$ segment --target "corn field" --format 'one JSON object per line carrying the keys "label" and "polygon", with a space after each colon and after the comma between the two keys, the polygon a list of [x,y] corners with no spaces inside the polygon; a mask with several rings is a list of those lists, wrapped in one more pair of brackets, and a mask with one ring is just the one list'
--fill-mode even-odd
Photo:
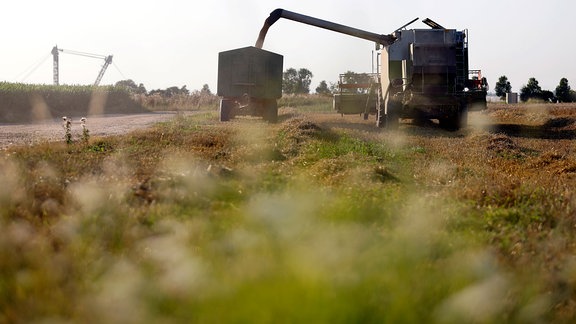
{"label": "corn field", "polygon": [[139,113],[147,110],[142,105],[133,100],[129,92],[121,87],[105,86],[63,85],[56,86],[52,85],[41,85],[17,83],[0,82],[0,123],[15,123],[47,120],[64,116],[77,117],[91,115],[100,115],[106,113]]}

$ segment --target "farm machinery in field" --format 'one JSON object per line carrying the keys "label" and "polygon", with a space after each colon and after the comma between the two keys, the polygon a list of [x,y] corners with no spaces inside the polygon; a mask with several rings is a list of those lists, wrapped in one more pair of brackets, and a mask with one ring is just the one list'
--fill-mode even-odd
{"label": "farm machinery in field", "polygon": [[250,114],[258,114],[273,122],[277,117],[276,99],[281,98],[282,84],[282,56],[262,50],[267,31],[278,19],[283,18],[375,42],[379,51],[378,72],[372,74],[362,83],[339,83],[341,91],[334,96],[334,109],[343,114],[364,114],[365,118],[371,114],[376,114],[376,126],[396,128],[401,118],[424,119],[437,119],[441,127],[451,130],[457,130],[466,125],[468,111],[486,109],[487,82],[478,70],[469,70],[467,30],[447,29],[429,19],[422,20],[430,29],[406,29],[415,19],[390,34],[378,34],[276,8],[267,18],[260,32],[255,46],[221,53],[219,58],[218,93],[221,97],[220,112],[221,120],[226,120],[243,109]]}
{"label": "farm machinery in field", "polygon": [[220,121],[227,121],[238,115],[247,115],[263,117],[266,121],[276,122],[278,115],[277,99],[282,96],[283,56],[254,47],[247,47],[219,53],[217,94],[221,96],[220,103]]}

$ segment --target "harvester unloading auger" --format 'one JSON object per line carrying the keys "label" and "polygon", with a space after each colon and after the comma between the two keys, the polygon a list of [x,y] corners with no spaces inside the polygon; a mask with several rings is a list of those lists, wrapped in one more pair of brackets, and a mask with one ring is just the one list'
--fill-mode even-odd
{"label": "harvester unloading auger", "polygon": [[367,99],[363,97],[358,101],[354,94],[335,95],[335,108],[347,104],[346,113],[363,113],[366,117],[370,113],[376,114],[377,126],[396,128],[400,118],[427,119],[437,119],[442,127],[451,130],[457,130],[466,125],[468,109],[479,110],[486,108],[487,83],[478,70],[470,71],[468,64],[468,53],[467,30],[461,31],[445,28],[429,19],[422,21],[432,29],[403,29],[408,25],[416,21],[416,18],[389,35],[378,34],[276,8],[267,18],[260,32],[255,46],[220,53],[219,68],[218,95],[222,96],[220,107],[221,120],[227,120],[234,115],[244,112],[251,115],[259,115],[270,121],[277,121],[277,108],[276,99],[281,97],[283,56],[261,50],[268,30],[278,19],[283,18],[325,29],[372,41],[384,47],[380,50],[381,65],[375,81],[371,84]]}

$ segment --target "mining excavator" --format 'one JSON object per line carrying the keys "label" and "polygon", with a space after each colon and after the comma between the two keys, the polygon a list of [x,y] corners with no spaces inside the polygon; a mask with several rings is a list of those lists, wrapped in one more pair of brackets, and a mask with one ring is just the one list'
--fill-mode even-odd
{"label": "mining excavator", "polygon": [[364,113],[365,118],[372,113],[376,115],[376,125],[380,127],[397,128],[401,118],[438,120],[441,127],[450,130],[457,130],[466,126],[468,111],[485,109],[488,84],[479,70],[469,70],[467,30],[448,29],[429,19],[422,20],[430,29],[405,29],[419,18],[417,18],[389,34],[378,34],[281,9],[275,9],[265,21],[254,47],[248,47],[219,53],[218,93],[221,97],[220,108],[220,119],[225,121],[244,110],[247,114],[261,116],[270,121],[277,121],[277,107],[276,100],[282,96],[282,56],[262,49],[268,29],[277,21],[282,18],[372,41],[377,44],[380,59],[379,70],[371,79],[361,96],[340,93],[335,95],[334,104],[336,109],[348,113]]}
{"label": "mining excavator", "polygon": [[89,53],[70,50],[61,49],[56,46],[54,46],[51,52],[53,56],[53,81],[54,85],[59,85],[59,52],[67,53],[82,56],[100,59],[104,59],[104,63],[93,85],[98,86],[104,75],[109,65],[112,64],[112,55],[107,56]]}

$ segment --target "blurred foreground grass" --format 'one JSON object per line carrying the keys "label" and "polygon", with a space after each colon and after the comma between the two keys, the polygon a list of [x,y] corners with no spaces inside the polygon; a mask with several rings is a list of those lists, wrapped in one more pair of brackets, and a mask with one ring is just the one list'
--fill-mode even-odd
{"label": "blurred foreground grass", "polygon": [[[568,321],[574,316],[574,289],[576,265],[573,256],[573,199],[552,184],[538,190],[542,181],[515,172],[516,154],[500,154],[488,145],[503,142],[490,134],[431,137],[390,132],[373,132],[324,126],[303,115],[291,113],[274,126],[249,118],[224,124],[215,122],[217,116],[210,112],[157,125],[152,129],[114,138],[93,138],[87,143],[51,143],[8,151],[1,156],[0,199],[0,323],[26,322],[171,323],[285,322],[290,323],[427,322],[450,323],[476,322],[480,323]],[[510,177],[523,176],[525,183],[500,178],[501,165]],[[546,159],[546,154],[521,155],[524,160]]]}

